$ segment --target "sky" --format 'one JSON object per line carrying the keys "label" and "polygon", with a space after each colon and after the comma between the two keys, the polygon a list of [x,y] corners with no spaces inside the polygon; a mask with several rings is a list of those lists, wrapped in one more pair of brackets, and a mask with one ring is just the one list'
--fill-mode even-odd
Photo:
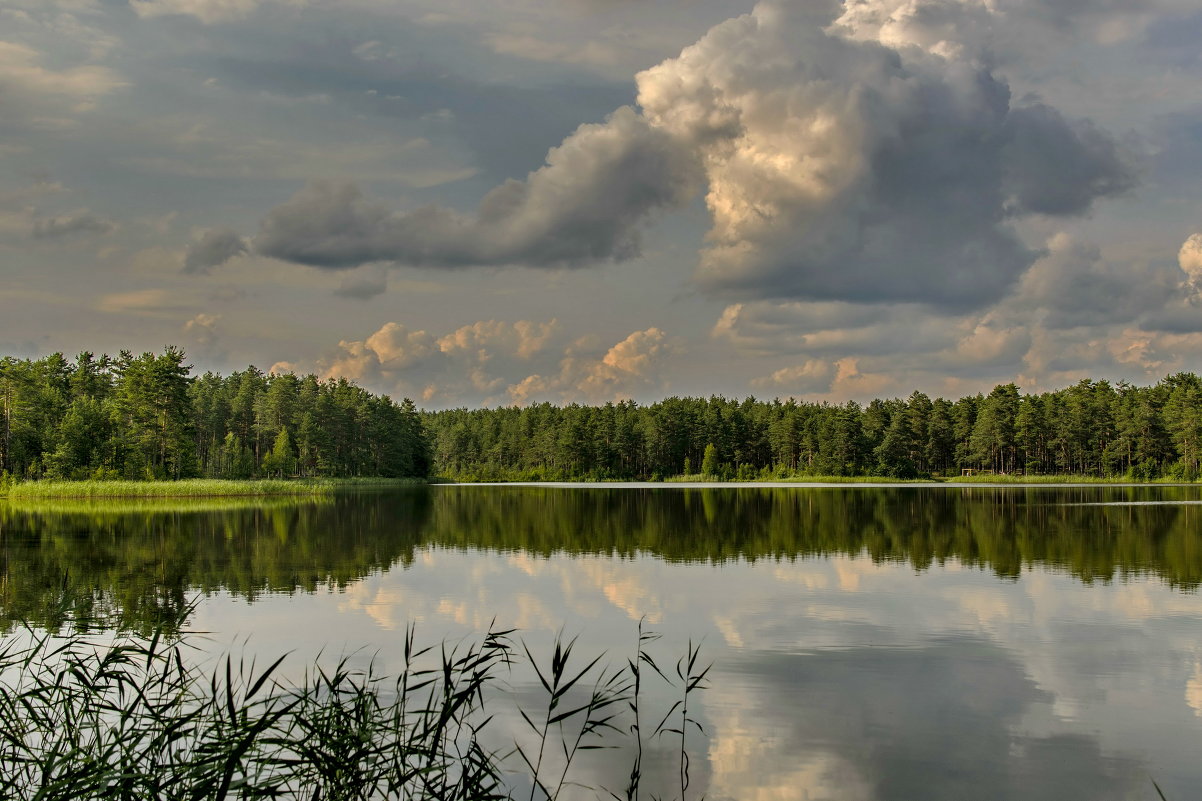
{"label": "sky", "polygon": [[258,368],[344,378],[428,408],[720,395],[840,402],[923,392],[955,398],[1010,381],[1033,393],[1091,378],[1149,384],[1174,371],[1202,371],[1202,14],[1193,0],[437,0],[0,0],[0,354],[23,357],[183,346],[196,372]]}

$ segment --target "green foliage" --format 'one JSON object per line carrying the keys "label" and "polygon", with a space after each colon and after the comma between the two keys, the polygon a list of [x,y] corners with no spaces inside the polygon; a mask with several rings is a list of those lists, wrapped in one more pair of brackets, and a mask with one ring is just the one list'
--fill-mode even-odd
{"label": "green foliage", "polygon": [[419,413],[408,398],[399,404],[341,380],[319,381],[315,376],[267,375],[253,367],[225,377],[210,373],[193,378],[181,349],[168,346],[161,354],[121,352],[117,358],[81,353],[73,366],[58,353],[39,360],[0,359],[0,471],[28,479],[80,480],[89,478],[147,480],[199,477],[230,479],[269,477],[426,476],[430,466],[430,450]]}
{"label": "green foliage", "polygon": [[898,479],[959,476],[964,472],[983,472],[993,475],[1075,475],[1196,480],[1202,475],[1202,379],[1183,372],[1148,388],[1088,380],[1055,392],[1024,396],[1015,384],[1000,385],[989,393],[952,401],[915,392],[906,399],[874,400],[866,406],[774,400],[672,397],[644,407],[630,401],[596,407],[541,405],[477,410],[457,409],[424,414],[424,423],[433,444],[433,472],[445,478],[465,481],[614,480],[653,480],[682,475],[693,479],[879,476]]}
{"label": "green foliage", "polygon": [[995,475],[1079,475],[1196,481],[1202,474],[1202,380],[1190,373],[1175,374],[1148,388],[1086,380],[1064,390],[1024,396],[1014,384],[999,385],[991,393],[951,401],[914,392],[907,399],[874,400],[867,405],[672,397],[644,407],[629,401],[594,407],[572,404],[420,413],[409,399],[396,403],[344,381],[262,373],[254,367],[228,375],[190,376],[182,350],[168,347],[160,354],[123,352],[115,359],[82,352],[73,365],[57,353],[38,361],[0,359],[0,470],[23,479],[74,479],[123,477],[128,479],[362,476],[406,477],[431,475],[466,481],[660,479],[698,470],[705,479],[814,476],[911,478],[983,471]]}
{"label": "green foliage", "polygon": [[272,450],[264,457],[260,468],[263,473],[270,476],[284,477],[292,474],[296,468],[297,461],[294,455],[290,438],[287,429],[281,428],[276,436]]}

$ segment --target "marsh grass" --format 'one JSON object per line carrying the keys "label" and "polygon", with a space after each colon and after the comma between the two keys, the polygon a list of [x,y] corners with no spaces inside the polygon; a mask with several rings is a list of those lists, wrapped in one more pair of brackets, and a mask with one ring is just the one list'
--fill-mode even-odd
{"label": "marsh grass", "polygon": [[250,509],[282,509],[301,505],[324,505],[334,502],[331,493],[309,495],[235,496],[200,496],[116,497],[34,497],[0,498],[3,507],[17,512],[31,514],[94,515],[121,515],[135,513],[162,514],[233,512]]}
{"label": "marsh grass", "polygon": [[[355,801],[371,799],[510,799],[516,782],[530,790],[526,801],[557,799],[576,786],[572,772],[582,751],[623,747],[630,732],[639,740],[626,798],[637,798],[642,776],[638,705],[645,678],[628,666],[651,666],[680,696],[651,736],[679,736],[680,800],[688,790],[686,730],[698,726],[689,713],[689,696],[702,688],[705,672],[691,643],[672,680],[657,668],[645,648],[655,637],[640,626],[637,656],[619,669],[607,667],[602,657],[578,658],[575,639],[557,638],[549,661],[541,661],[509,630],[494,629],[466,641],[419,648],[413,627],[406,631],[403,666],[394,677],[379,673],[374,662],[357,669],[346,656],[327,669],[319,660],[295,683],[279,677],[284,656],[264,665],[226,655],[207,671],[193,665],[187,641],[129,637],[103,642],[76,633],[61,638],[31,630],[4,640],[0,649],[0,798],[45,801],[85,799],[296,799],[306,801]],[[516,710],[535,737],[509,734],[511,746],[496,747],[508,734],[496,724],[497,705],[516,699],[507,682],[517,665],[533,670],[544,693],[540,706]],[[620,800],[622,796],[607,788],[588,788]]]}
{"label": "marsh grass", "polygon": [[57,481],[46,480],[15,483],[0,491],[0,497],[16,500],[75,498],[167,498],[200,497],[213,498],[247,496],[300,496],[327,495],[340,491],[398,487],[422,484],[420,479],[353,478],[349,479],[274,479],[252,480],[186,479],[175,481],[135,481],[113,480]]}

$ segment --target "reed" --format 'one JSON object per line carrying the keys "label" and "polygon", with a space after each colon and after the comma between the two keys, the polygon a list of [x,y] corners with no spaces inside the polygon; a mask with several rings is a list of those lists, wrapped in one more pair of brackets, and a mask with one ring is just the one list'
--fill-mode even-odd
{"label": "reed", "polygon": [[[628,665],[654,665],[645,647],[655,638],[641,627],[636,657],[619,669],[607,667],[601,655],[578,659],[575,639],[557,638],[549,661],[539,661],[512,630],[493,629],[463,642],[419,647],[412,626],[406,632],[403,667],[394,677],[380,673],[373,662],[356,669],[348,656],[325,668],[318,659],[297,683],[279,678],[284,656],[264,665],[226,655],[207,673],[189,662],[189,643],[156,634],[101,642],[75,633],[61,638],[31,630],[5,639],[0,648],[0,798],[25,801],[276,798],[304,801],[365,801],[369,799],[510,799],[519,785],[526,801],[552,801],[574,785],[572,770],[581,752],[621,746],[628,731],[626,713],[642,691]],[[697,649],[692,646],[677,667],[684,696],[663,719],[697,726],[688,709],[689,694],[701,688],[706,669],[697,665]],[[546,694],[533,708],[524,708],[507,682],[518,665],[533,671]],[[534,736],[513,737],[510,748],[495,721],[496,705],[511,701]],[[686,741],[680,734],[680,801],[687,789]],[[641,769],[641,742],[630,779],[636,798]],[[661,723],[655,734],[677,733],[674,723]],[[591,788],[619,799],[609,788]]]}
{"label": "reed", "polygon": [[59,481],[44,480],[15,483],[5,489],[0,489],[0,496],[14,500],[25,499],[81,498],[86,499],[109,498],[155,498],[269,496],[301,496],[324,495],[347,490],[385,488],[423,484],[419,479],[353,478],[349,479],[270,479],[254,480],[186,479],[175,481],[141,481],[107,480]]}
{"label": "reed", "polygon": [[[333,495],[329,493],[308,495],[236,496],[179,496],[129,497],[36,497],[0,498],[2,508],[26,514],[57,515],[123,515],[139,513],[154,514],[188,514],[234,512],[250,509],[281,509],[306,505],[327,505],[333,503]],[[0,508],[0,521],[4,511]]]}

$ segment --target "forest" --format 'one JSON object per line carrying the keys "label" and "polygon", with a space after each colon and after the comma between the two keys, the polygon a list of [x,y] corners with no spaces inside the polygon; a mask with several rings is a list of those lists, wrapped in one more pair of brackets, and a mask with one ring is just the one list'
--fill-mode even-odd
{"label": "forest", "polygon": [[541,404],[524,407],[426,412],[423,419],[432,443],[436,473],[461,480],[662,479],[680,475],[737,480],[816,476],[947,477],[969,472],[1015,475],[1078,475],[1146,480],[1164,478],[1196,481],[1202,456],[1202,379],[1191,373],[1178,373],[1147,387],[1088,380],[1054,392],[1024,394],[1012,383],[953,401],[915,391],[907,398],[835,405],[794,400],[671,398],[645,406],[628,401],[595,406]]}
{"label": "forest", "polygon": [[253,367],[224,376],[210,372],[193,377],[182,350],[168,346],[161,354],[121,352],[116,358],[83,352],[71,363],[60,352],[39,360],[0,359],[0,474],[19,479],[139,479],[380,476],[385,477],[425,477],[431,470],[420,414],[408,399],[398,403],[343,380],[319,380],[315,375],[267,374]]}
{"label": "forest", "polygon": [[816,476],[945,477],[973,473],[1001,475],[1080,475],[1104,478],[1197,480],[1202,456],[1202,378],[1180,372],[1147,387],[1087,379],[1053,392],[1025,394],[1013,383],[952,401],[915,391],[907,398],[833,404],[791,399],[668,398],[645,406],[629,400],[592,407],[579,404],[419,411],[408,398],[398,403],[341,379],[263,373],[254,367],[225,376],[209,372],[194,377],[181,349],[168,346],[163,352],[97,357],[86,351],[70,362],[60,352],[38,360],[0,359],[0,474],[20,479],[69,478],[170,479],[188,477],[236,478],[344,476],[437,477],[456,480],[660,480],[681,476],[742,480]]}

